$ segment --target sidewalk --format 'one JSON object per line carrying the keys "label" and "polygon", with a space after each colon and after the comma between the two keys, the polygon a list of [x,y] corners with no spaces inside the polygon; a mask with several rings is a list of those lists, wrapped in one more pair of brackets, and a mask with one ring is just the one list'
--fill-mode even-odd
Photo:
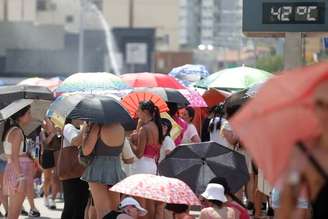
{"label": "sidewalk", "polygon": [[[43,202],[43,198],[36,198],[35,200],[35,204],[41,214],[41,218],[40,216],[39,219],[60,219],[62,210],[63,210],[63,206],[64,204],[62,200],[56,200],[56,204],[57,208],[56,210],[50,210],[44,206]],[[24,205],[25,210],[28,211],[29,211],[30,208],[28,204],[27,200],[25,200]],[[19,219],[34,218],[32,217],[24,216],[20,216]],[[1,208],[1,212],[4,212],[3,208]]]}

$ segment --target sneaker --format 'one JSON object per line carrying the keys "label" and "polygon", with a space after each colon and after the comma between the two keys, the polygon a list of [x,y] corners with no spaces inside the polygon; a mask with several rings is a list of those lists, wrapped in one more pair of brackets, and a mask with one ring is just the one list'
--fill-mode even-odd
{"label": "sneaker", "polygon": [[26,216],[28,216],[28,212],[23,208],[21,211],[21,215]]}
{"label": "sneaker", "polygon": [[31,209],[29,213],[28,212],[28,216],[33,217],[40,217],[40,212],[36,209]]}
{"label": "sneaker", "polygon": [[53,199],[49,199],[48,201],[48,205],[49,209],[54,210],[56,209],[56,205],[54,200]]}
{"label": "sneaker", "polygon": [[49,201],[47,197],[44,197],[44,203],[45,207],[49,207]]}

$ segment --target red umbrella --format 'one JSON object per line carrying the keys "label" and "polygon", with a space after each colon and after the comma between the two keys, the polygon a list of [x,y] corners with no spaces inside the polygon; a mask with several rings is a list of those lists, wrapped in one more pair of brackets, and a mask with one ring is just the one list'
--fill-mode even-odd
{"label": "red umbrella", "polygon": [[160,112],[165,112],[169,111],[169,109],[165,101],[159,96],[151,93],[144,92],[140,93],[131,93],[123,98],[122,102],[121,102],[123,106],[127,109],[133,119],[137,117],[137,112],[139,105],[140,102],[142,101],[146,101],[150,100],[158,107]]}
{"label": "red umbrella", "polygon": [[231,93],[213,88],[208,89],[210,90],[205,91],[202,95],[203,99],[204,99],[208,106],[208,107],[212,107],[222,102],[228,97],[232,94]]}
{"label": "red umbrella", "polygon": [[289,157],[293,150],[296,143],[300,141],[305,141],[316,137],[320,134],[320,130],[318,126],[318,121],[314,113],[312,97],[316,86],[323,81],[328,80],[328,62],[298,69],[287,71],[267,81],[252,100],[248,103],[241,110],[231,121],[232,126],[241,140],[256,162],[258,166],[262,169],[267,179],[272,183],[276,181],[288,164]]}
{"label": "red umbrella", "polygon": [[185,89],[185,87],[181,84],[174,78],[166,74],[154,73],[127,73],[129,74],[125,74],[121,75],[122,80],[132,87],[159,87],[168,88],[181,89]]}
{"label": "red umbrella", "polygon": [[127,195],[139,197],[158,201],[166,203],[179,204],[196,205],[200,205],[199,201],[197,197],[190,188],[189,186],[179,179],[160,176],[148,174],[136,174],[126,178],[115,185],[109,189],[112,191],[122,193]]}

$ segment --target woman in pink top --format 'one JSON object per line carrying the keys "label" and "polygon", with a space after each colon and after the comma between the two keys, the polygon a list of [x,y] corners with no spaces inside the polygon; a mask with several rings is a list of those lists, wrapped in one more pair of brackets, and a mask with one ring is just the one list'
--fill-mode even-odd
{"label": "woman in pink top", "polygon": [[[139,118],[137,130],[131,135],[130,139],[131,143],[131,147],[135,155],[139,158],[134,164],[134,173],[153,174],[157,174],[157,161],[159,158],[161,145],[163,141],[163,137],[161,121],[160,115],[158,107],[154,105],[153,101],[144,101],[139,103],[138,116]],[[161,219],[164,215],[158,216],[156,212],[154,201],[142,199],[138,199],[142,206],[145,206],[148,211],[149,212],[145,218],[154,219],[152,218]]]}

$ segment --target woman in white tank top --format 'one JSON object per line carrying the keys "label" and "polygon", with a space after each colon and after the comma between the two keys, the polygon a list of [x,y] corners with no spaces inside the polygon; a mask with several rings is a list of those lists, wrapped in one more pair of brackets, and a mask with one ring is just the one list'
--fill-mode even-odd
{"label": "woman in white tank top", "polygon": [[30,171],[33,167],[33,161],[28,157],[26,152],[27,150],[25,143],[25,137],[21,127],[28,125],[31,121],[31,115],[30,106],[27,106],[11,116],[11,118],[6,121],[2,138],[2,141],[4,141],[4,150],[6,155],[8,159],[8,163],[5,168],[4,179],[3,192],[5,195],[9,195],[9,204],[8,219],[17,219],[21,211],[23,202],[28,192],[28,184],[33,182],[33,173]]}

